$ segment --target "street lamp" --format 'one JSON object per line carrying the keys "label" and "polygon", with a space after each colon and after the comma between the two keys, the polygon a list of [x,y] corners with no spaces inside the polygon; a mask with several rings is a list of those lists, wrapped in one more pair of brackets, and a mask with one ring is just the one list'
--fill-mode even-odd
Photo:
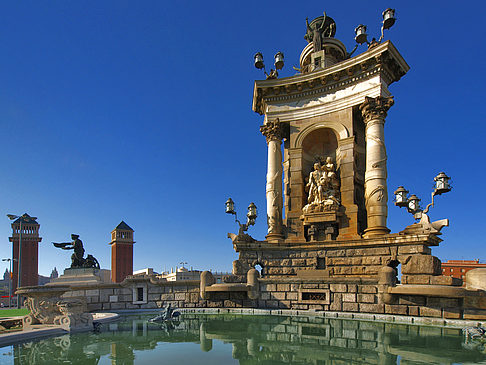
{"label": "street lamp", "polygon": [[[14,220],[19,219],[19,246],[18,267],[18,276],[17,289],[20,288],[21,284],[21,265],[22,239],[22,224],[24,220],[28,223],[37,219],[37,217],[32,217],[28,216],[25,214],[20,216],[11,214],[7,214],[7,216],[10,220]],[[20,295],[18,293],[17,296],[17,308],[20,309],[21,307],[20,299]]]}
{"label": "street lamp", "polygon": [[[383,40],[384,36],[384,30],[389,29],[395,24],[396,20],[395,13],[395,9],[387,8],[382,14],[383,19],[382,23],[381,32],[381,36],[377,42],[374,37],[371,42],[368,42],[367,37],[367,26],[362,24],[361,24],[355,28],[355,40],[358,45],[365,43],[370,47],[379,44]],[[349,56],[355,51],[356,47],[355,48],[349,55]]]}
{"label": "street lamp", "polygon": [[274,59],[275,70],[271,69],[269,74],[268,75],[266,71],[262,53],[261,52],[257,52],[254,56],[254,66],[258,69],[263,69],[267,80],[270,79],[276,79],[278,76],[278,70],[282,69],[284,65],[284,54],[280,51],[275,54]]}
{"label": "street lamp", "polygon": [[401,208],[406,206],[409,213],[413,214],[415,219],[421,219],[423,214],[428,213],[429,209],[434,206],[434,196],[439,195],[451,191],[452,188],[449,182],[451,178],[444,173],[445,172],[440,172],[434,179],[435,183],[434,190],[431,195],[431,203],[428,204],[425,209],[422,210],[420,207],[420,199],[414,194],[408,197],[407,196],[408,192],[402,185],[394,192],[395,198],[395,205]]}
{"label": "street lamp", "polygon": [[8,261],[9,263],[9,308],[11,307],[12,289],[12,279],[13,275],[12,270],[12,261],[18,261],[15,259],[9,258],[5,258],[1,260],[4,261]]}
{"label": "street lamp", "polygon": [[254,225],[256,221],[257,215],[257,207],[252,201],[248,207],[246,217],[247,215],[247,220],[246,224],[242,224],[237,218],[237,214],[234,208],[235,206],[234,201],[229,197],[225,204],[225,213],[235,215],[235,220],[239,225],[239,230],[238,237],[242,237],[246,234],[244,232],[248,230],[249,226]]}

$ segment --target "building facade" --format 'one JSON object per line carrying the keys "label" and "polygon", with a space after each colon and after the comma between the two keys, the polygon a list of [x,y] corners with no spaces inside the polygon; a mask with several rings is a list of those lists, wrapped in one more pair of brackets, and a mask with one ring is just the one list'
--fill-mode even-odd
{"label": "building facade", "polygon": [[464,279],[467,272],[473,269],[478,268],[486,268],[486,263],[480,263],[478,258],[475,260],[449,260],[441,264],[442,268],[442,272],[444,276],[448,276],[460,279]]}

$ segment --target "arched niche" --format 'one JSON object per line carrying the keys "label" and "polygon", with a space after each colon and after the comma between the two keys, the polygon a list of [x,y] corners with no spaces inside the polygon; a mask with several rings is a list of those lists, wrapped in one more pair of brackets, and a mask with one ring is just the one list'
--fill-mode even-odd
{"label": "arched niche", "polygon": [[336,157],[338,153],[338,137],[333,129],[324,127],[321,128],[315,129],[306,135],[302,141],[302,170],[304,177],[308,177],[310,172],[313,171],[313,167],[317,157],[324,159],[330,156],[337,167],[337,162]]}

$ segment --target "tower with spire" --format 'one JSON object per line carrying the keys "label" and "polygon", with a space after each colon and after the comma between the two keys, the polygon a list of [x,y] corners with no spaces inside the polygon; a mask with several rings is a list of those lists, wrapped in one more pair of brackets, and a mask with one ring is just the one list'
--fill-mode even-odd
{"label": "tower with spire", "polygon": [[127,276],[133,274],[133,244],[135,243],[133,239],[133,229],[127,225],[123,220],[111,233],[111,241],[110,243],[112,251],[111,260],[111,280],[116,283],[122,282]]}

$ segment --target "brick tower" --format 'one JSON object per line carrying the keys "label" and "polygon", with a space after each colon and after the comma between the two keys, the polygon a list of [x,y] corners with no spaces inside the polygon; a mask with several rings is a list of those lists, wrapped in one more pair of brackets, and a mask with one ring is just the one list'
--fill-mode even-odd
{"label": "brick tower", "polygon": [[112,281],[117,283],[121,282],[129,275],[133,275],[133,244],[135,243],[133,240],[133,229],[127,225],[123,220],[111,233],[111,240],[110,244],[112,248],[111,275]]}
{"label": "brick tower", "polygon": [[[17,287],[19,267],[18,263],[19,256],[21,256],[20,268],[21,272],[21,279],[20,286],[34,286],[38,285],[38,244],[42,239],[39,235],[39,225],[34,218],[25,213],[12,223],[12,237],[9,237],[9,241],[13,243],[13,251],[12,256],[14,260],[12,264],[13,269],[12,292],[16,292]],[[21,241],[21,250],[19,255],[19,241]]]}

